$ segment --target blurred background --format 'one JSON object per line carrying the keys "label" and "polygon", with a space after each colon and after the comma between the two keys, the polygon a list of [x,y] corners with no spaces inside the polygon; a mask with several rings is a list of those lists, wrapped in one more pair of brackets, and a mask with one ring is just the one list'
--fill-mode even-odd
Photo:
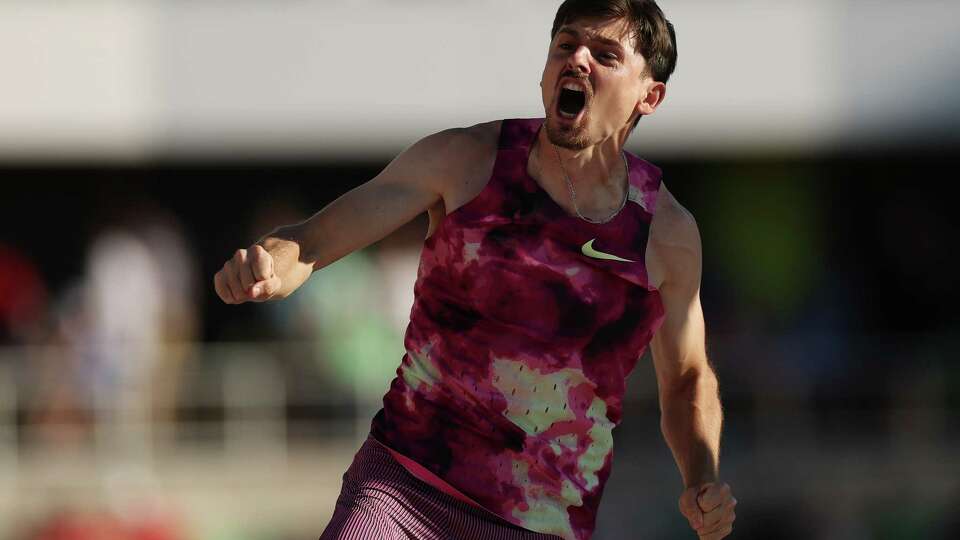
{"label": "blurred background", "polygon": [[[421,216],[391,236],[320,271],[290,299],[274,304],[225,306],[216,298],[211,278],[229,256],[279,225],[299,221],[381,170],[399,151],[432,131],[499,118],[542,116],[538,86],[557,0],[454,2],[363,0],[207,1],[203,2],[88,0],[67,3],[5,0],[0,6],[0,358],[0,538],[17,540],[274,540],[318,537],[330,518],[341,480],[399,363],[426,217]],[[960,133],[960,4],[951,1],[799,0],[717,2],[662,0],[661,5],[678,30],[679,62],[662,107],[635,130],[628,149],[659,165],[672,192],[698,219],[705,252],[702,294],[710,357],[720,377],[726,417],[720,470],[739,500],[733,539],[960,539],[960,381],[955,199]],[[598,540],[694,537],[676,508],[682,480],[659,430],[656,382],[648,353],[631,376],[624,421],[615,433],[617,457],[599,517]]]}

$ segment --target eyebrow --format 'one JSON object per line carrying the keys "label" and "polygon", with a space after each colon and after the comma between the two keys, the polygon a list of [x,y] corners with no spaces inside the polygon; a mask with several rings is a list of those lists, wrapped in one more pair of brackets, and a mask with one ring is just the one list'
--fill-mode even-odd
{"label": "eyebrow", "polygon": [[[621,43],[615,40],[611,39],[595,34],[585,34],[585,37],[590,40],[599,42],[605,45],[616,47],[622,51],[623,47]],[[573,29],[568,27],[562,27],[557,33],[557,35],[564,34],[568,34],[576,38],[580,38],[580,33]]]}

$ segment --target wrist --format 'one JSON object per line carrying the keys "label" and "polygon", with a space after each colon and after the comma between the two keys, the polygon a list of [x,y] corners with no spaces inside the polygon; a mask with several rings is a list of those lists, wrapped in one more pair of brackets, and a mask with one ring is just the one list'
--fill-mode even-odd
{"label": "wrist", "polygon": [[682,463],[681,470],[684,483],[686,488],[705,485],[706,484],[719,482],[719,465],[717,457],[706,444],[699,444],[691,448],[687,459]]}
{"label": "wrist", "polygon": [[299,246],[303,243],[303,231],[299,224],[278,227],[258,240],[256,243],[269,250],[270,248],[289,243],[293,243]]}
{"label": "wrist", "polygon": [[711,474],[705,474],[694,477],[692,477],[684,482],[685,489],[702,486],[711,483],[715,484],[720,482],[719,475]]}

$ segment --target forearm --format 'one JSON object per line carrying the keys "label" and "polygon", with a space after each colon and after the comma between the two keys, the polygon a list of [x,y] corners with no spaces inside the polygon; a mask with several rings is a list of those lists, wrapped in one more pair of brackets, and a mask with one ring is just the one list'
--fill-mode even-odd
{"label": "forearm", "polygon": [[378,190],[374,184],[368,183],[356,188],[339,197],[303,222],[278,228],[257,242],[271,254],[276,262],[276,272],[281,280],[281,288],[273,299],[286,297],[303,284],[315,270],[320,270],[350,253],[366,247],[389,233],[401,223],[416,216],[416,209],[404,209],[403,197],[395,196],[404,187],[380,186]]}
{"label": "forearm", "polygon": [[718,384],[715,374],[708,368],[687,381],[684,386],[673,391],[662,392],[660,400],[661,410],[661,427],[664,437],[674,456],[686,487],[717,481],[719,474],[719,448],[722,424],[722,411],[718,390]]}

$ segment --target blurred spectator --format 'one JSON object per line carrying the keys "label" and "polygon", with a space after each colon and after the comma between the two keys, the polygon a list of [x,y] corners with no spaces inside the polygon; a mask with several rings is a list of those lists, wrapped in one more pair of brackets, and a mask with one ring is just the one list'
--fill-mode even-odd
{"label": "blurred spectator", "polygon": [[141,238],[128,231],[115,230],[106,232],[95,240],[90,250],[88,266],[85,301],[90,313],[89,339],[95,351],[98,377],[96,382],[98,393],[103,396],[113,395],[127,387],[137,395],[146,395],[141,385],[145,383],[150,370],[159,357],[158,345],[163,330],[161,316],[163,297],[160,262]]}
{"label": "blurred spectator", "polygon": [[[175,219],[163,211],[133,206],[121,226],[105,230],[93,241],[88,262],[85,300],[90,314],[89,337],[94,356],[98,375],[95,385],[107,411],[114,415],[110,420],[139,426],[153,415],[170,420],[175,405],[180,371],[198,332],[195,295],[197,274],[190,251]],[[148,435],[120,428],[113,434],[124,438],[127,444],[142,445],[153,441],[145,440]]]}
{"label": "blurred spectator", "polygon": [[161,359],[155,363],[151,376],[153,402],[152,407],[154,418],[159,421],[172,421],[179,400],[179,383],[182,375],[183,365],[192,355],[201,331],[198,304],[200,285],[196,258],[186,239],[187,237],[180,224],[172,215],[156,211],[149,218],[144,220],[138,232],[153,256],[159,269],[159,289],[161,293],[160,312],[159,316]]}
{"label": "blurred spectator", "polygon": [[13,247],[0,243],[0,344],[14,342],[36,341],[46,314],[48,294],[43,278],[30,259]]}
{"label": "blurred spectator", "polygon": [[92,242],[89,250],[86,275],[63,293],[57,304],[56,327],[32,376],[38,377],[33,419],[39,426],[39,436],[51,442],[63,442],[62,435],[76,429],[77,420],[86,419],[92,410],[101,415],[94,423],[107,448],[146,458],[148,445],[154,443],[149,432],[142,431],[150,418],[171,419],[175,406],[180,370],[196,341],[198,318],[195,305],[196,276],[194,260],[175,220],[164,212],[134,206],[129,208],[130,218],[104,229]]}
{"label": "blurred spectator", "polygon": [[28,389],[34,391],[24,396],[28,412],[27,424],[31,427],[30,435],[39,443],[63,449],[69,448],[69,444],[83,442],[90,429],[92,421],[92,390],[89,384],[92,376],[89,366],[89,353],[84,347],[83,337],[86,333],[88,325],[82,282],[72,284],[58,297],[53,307],[53,320],[52,327],[42,347],[27,351],[23,364]]}

